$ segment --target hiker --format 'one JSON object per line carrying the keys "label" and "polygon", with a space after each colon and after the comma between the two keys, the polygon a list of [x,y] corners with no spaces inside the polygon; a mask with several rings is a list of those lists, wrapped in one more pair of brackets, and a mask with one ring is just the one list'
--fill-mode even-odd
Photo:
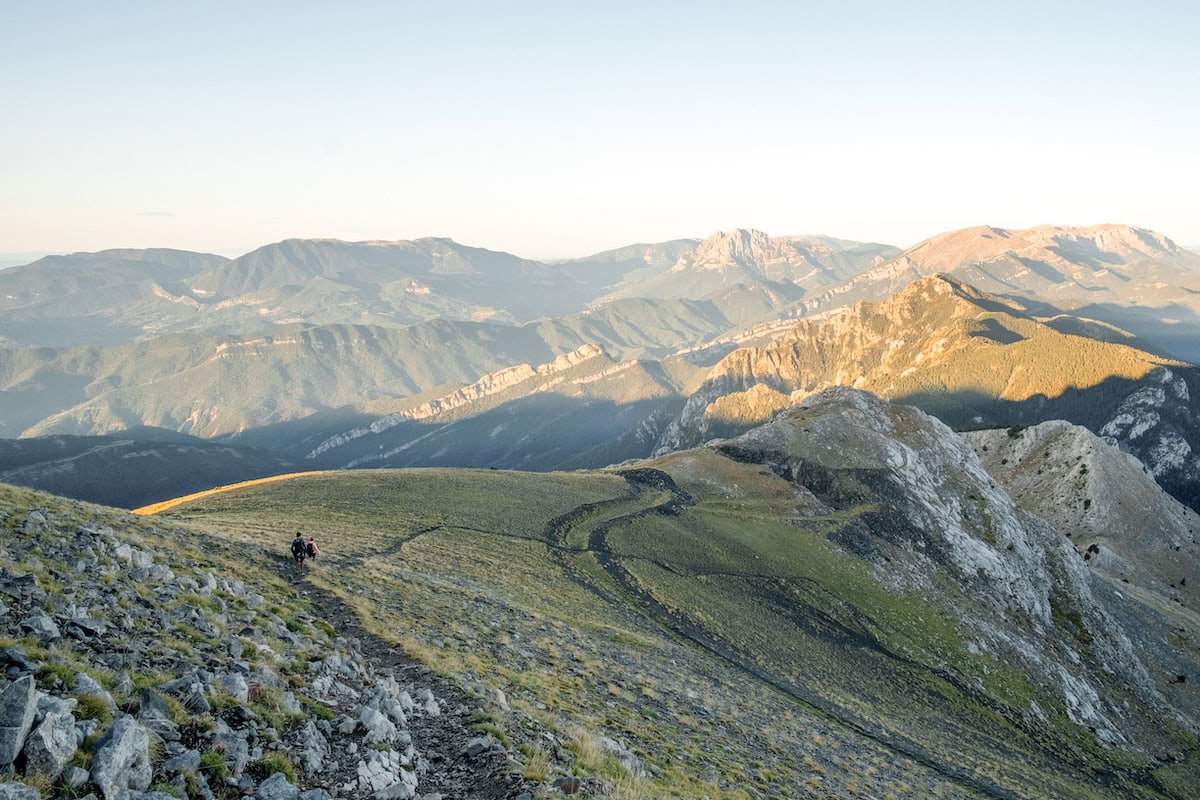
{"label": "hiker", "polygon": [[320,554],[320,550],[313,537],[310,536],[306,545],[306,553],[309,558],[315,561]]}
{"label": "hiker", "polygon": [[304,539],[301,533],[297,532],[291,544],[291,551],[296,564],[298,568],[302,568],[304,559],[308,554],[307,544]]}

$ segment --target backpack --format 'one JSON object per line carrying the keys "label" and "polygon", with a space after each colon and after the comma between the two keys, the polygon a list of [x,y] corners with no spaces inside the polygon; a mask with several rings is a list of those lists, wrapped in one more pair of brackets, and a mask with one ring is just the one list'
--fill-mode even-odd
{"label": "backpack", "polygon": [[308,556],[315,559],[320,553],[319,548],[315,542],[310,540],[306,545],[306,548]]}
{"label": "backpack", "polygon": [[293,556],[298,557],[306,555],[306,548],[304,540],[300,538],[293,540],[291,548]]}

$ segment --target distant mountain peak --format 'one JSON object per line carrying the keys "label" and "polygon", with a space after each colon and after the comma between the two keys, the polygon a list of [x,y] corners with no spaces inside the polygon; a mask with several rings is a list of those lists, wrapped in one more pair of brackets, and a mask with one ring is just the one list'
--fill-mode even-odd
{"label": "distant mountain peak", "polygon": [[895,259],[927,274],[932,271],[949,271],[970,263],[986,263],[1009,256],[1021,259],[1033,259],[1051,264],[1085,264],[1098,269],[1108,266],[1121,266],[1145,259],[1176,256],[1181,250],[1171,239],[1155,231],[1122,224],[1101,224],[1081,227],[1046,225],[1025,229],[1007,229],[990,226],[977,226],[943,233],[925,240],[910,248]]}
{"label": "distant mountain peak", "polygon": [[682,271],[686,269],[725,271],[734,266],[753,267],[780,256],[779,244],[764,232],[756,229],[738,228],[728,232],[719,231],[704,239],[692,252],[681,257],[672,271]]}

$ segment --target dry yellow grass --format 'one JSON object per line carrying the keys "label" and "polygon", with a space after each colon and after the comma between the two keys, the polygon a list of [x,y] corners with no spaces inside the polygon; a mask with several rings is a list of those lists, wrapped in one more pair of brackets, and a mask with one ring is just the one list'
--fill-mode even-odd
{"label": "dry yellow grass", "polygon": [[322,475],[330,471],[309,471],[278,475],[221,486],[134,509],[131,513],[142,516],[157,514],[182,504],[232,490],[301,477]]}

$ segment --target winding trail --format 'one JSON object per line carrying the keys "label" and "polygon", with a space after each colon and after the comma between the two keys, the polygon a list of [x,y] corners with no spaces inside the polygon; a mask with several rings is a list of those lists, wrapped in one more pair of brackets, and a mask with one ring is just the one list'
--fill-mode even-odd
{"label": "winding trail", "polygon": [[[659,500],[666,491],[667,499],[645,505],[637,510],[616,516],[599,515],[601,521],[586,530],[587,548],[614,583],[621,598],[598,584],[572,565],[563,564],[566,575],[580,585],[607,600],[638,609],[651,620],[695,646],[792,698],[797,702],[885,748],[902,755],[949,780],[994,800],[1021,800],[1021,796],[988,779],[948,764],[915,742],[881,732],[837,704],[827,701],[817,693],[763,670],[732,647],[686,617],[665,606],[626,569],[620,556],[612,552],[607,542],[607,535],[613,526],[650,514],[676,515],[697,501],[677,487],[668,474],[654,469],[639,469],[624,473],[633,497],[652,495]],[[564,542],[571,537],[570,526],[593,519],[615,500],[576,509],[558,518],[546,527]],[[859,640],[862,635],[831,619],[825,619],[841,634]],[[670,565],[650,559],[659,567],[674,572]],[[560,550],[560,563],[567,557]]]}

